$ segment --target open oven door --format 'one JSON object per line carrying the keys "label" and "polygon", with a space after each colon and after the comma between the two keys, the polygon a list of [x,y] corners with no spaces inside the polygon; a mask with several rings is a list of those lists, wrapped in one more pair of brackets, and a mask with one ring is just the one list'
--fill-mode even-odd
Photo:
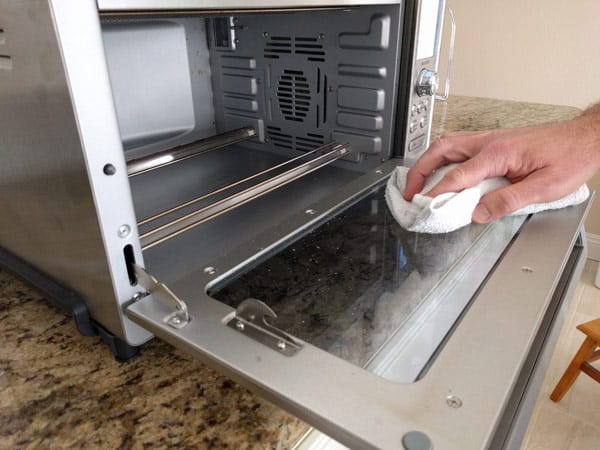
{"label": "open oven door", "polygon": [[304,215],[277,226],[200,271],[195,271],[167,288],[137,266],[140,293],[126,308],[126,314],[135,322],[175,346],[189,352],[350,448],[442,448],[446,449],[515,448],[524,430],[523,426],[536,396],[535,386],[544,372],[544,360],[550,353],[571,286],[577,282],[586,254],[582,225],[590,203],[524,218],[507,218],[487,226],[474,225],[443,236],[416,235],[399,230],[388,212],[383,195],[385,179],[397,160],[361,178],[362,188],[350,187],[351,197],[342,190],[312,206],[309,219]]}

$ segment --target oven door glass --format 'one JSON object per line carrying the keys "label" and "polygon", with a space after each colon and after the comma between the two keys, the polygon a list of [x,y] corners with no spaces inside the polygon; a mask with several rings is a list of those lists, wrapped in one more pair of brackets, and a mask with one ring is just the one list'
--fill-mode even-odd
{"label": "oven door glass", "polygon": [[422,373],[446,334],[460,316],[475,292],[524,221],[525,217],[510,217],[490,225],[472,225],[448,234],[423,234],[408,232],[401,228],[390,213],[385,198],[385,185],[380,185],[367,195],[316,229],[236,278],[222,280],[209,289],[209,295],[233,308],[239,308],[247,298],[260,300],[274,311],[277,317],[267,319],[270,325],[300,341],[309,343],[329,353],[394,381],[412,382]]}

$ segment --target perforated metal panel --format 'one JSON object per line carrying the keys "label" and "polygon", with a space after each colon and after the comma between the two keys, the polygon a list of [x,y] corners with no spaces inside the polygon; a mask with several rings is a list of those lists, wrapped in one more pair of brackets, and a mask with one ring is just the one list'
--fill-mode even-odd
{"label": "perforated metal panel", "polygon": [[[243,144],[270,151],[292,155],[311,150],[333,140],[350,143],[352,152],[343,163],[361,169],[368,170],[390,156],[397,91],[397,82],[401,5],[382,5],[343,10],[237,15],[232,18],[235,35],[235,48],[217,48],[209,41],[217,127],[218,131],[226,131],[241,123],[253,124],[264,130],[262,143]],[[210,31],[215,19],[208,19]]]}

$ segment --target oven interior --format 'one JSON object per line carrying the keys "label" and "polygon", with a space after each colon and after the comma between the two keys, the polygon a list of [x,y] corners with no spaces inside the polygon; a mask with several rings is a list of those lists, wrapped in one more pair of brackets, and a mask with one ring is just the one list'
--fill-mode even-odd
{"label": "oven interior", "polygon": [[402,29],[402,5],[380,5],[349,8],[328,8],[297,11],[111,15],[101,17],[103,40],[145,262],[150,271],[165,254],[176,253],[178,262],[156,274],[170,282],[197,270],[266,229],[307,208],[320,199],[380,165],[396,153],[393,142]]}

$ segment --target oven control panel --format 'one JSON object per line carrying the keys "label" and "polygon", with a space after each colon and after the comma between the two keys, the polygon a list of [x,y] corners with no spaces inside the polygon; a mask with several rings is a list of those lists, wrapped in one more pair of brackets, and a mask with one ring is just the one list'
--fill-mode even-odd
{"label": "oven control panel", "polygon": [[439,82],[437,71],[441,33],[445,4],[445,0],[422,0],[418,2],[416,28],[414,48],[414,62],[411,77],[411,84],[412,88],[409,100],[406,128],[405,157],[416,158],[427,149],[430,139],[433,105]]}
{"label": "oven control panel", "polygon": [[407,153],[413,153],[419,150],[424,150],[424,148],[427,144],[430,127],[430,110],[432,109],[433,97],[434,96],[430,95],[429,96],[420,98],[412,98],[410,109],[410,113],[408,121]]}

